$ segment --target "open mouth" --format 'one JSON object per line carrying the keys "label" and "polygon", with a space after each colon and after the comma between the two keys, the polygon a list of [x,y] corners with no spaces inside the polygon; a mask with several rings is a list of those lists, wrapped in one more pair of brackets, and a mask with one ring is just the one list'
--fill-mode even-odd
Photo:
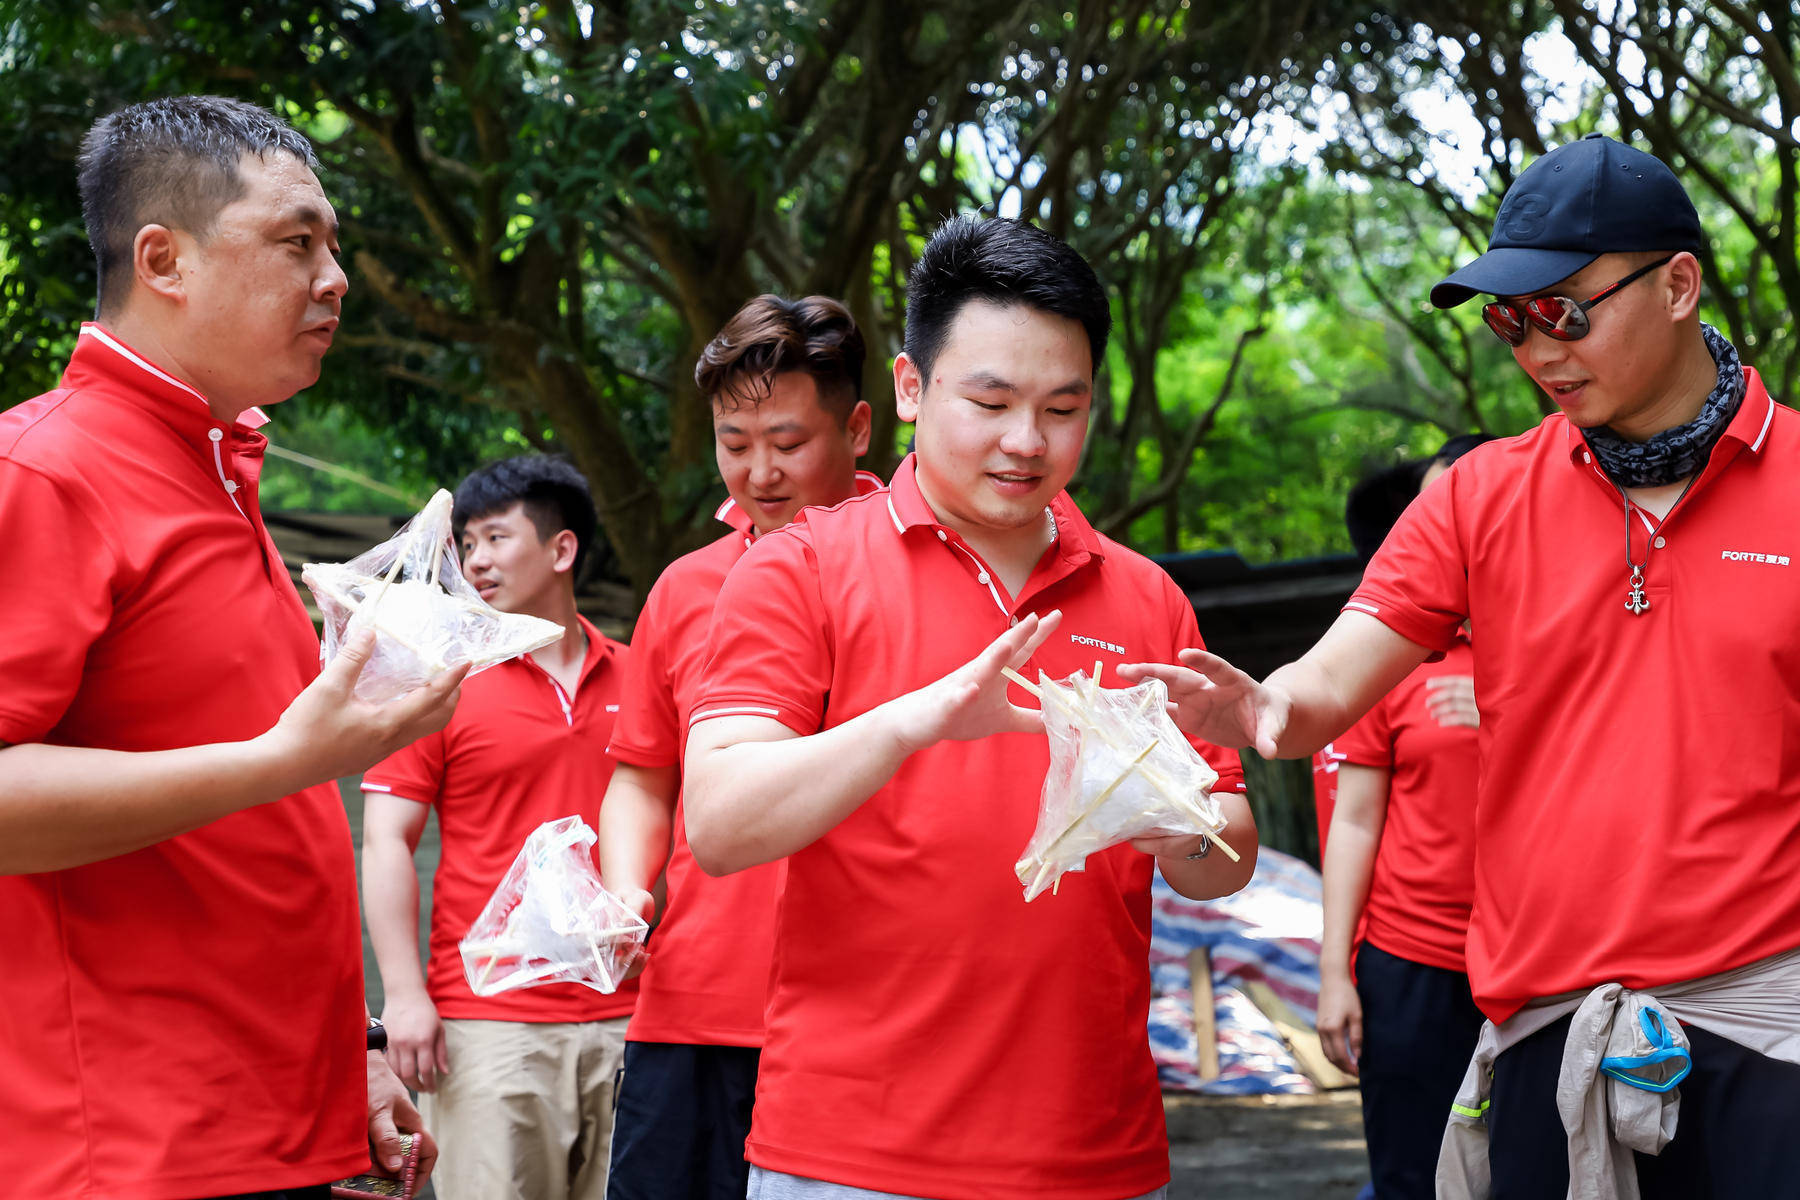
{"label": "open mouth", "polygon": [[989,472],[987,476],[996,488],[1004,494],[1026,494],[1036,489],[1042,478],[1041,475],[1016,472]]}

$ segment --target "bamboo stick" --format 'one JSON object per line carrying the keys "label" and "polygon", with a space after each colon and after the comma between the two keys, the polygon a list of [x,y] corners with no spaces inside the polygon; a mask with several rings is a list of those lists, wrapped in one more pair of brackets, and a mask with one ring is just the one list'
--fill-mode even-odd
{"label": "bamboo stick", "polygon": [[1049,857],[1060,843],[1081,824],[1093,815],[1110,796],[1132,773],[1144,757],[1148,755],[1156,743],[1152,742],[1105,788],[1085,810],[1071,821],[1045,848],[1037,858],[1042,865],[1028,892],[1028,900],[1040,893],[1042,876],[1051,868]]}
{"label": "bamboo stick", "polygon": [[1033,683],[1009,666],[1001,668],[1001,674],[1037,698],[1042,702],[1045,697],[1044,691],[1037,685]]}

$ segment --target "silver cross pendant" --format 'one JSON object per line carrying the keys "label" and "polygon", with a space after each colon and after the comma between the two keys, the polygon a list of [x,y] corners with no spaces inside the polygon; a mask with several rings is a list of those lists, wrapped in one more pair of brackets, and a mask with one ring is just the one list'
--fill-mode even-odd
{"label": "silver cross pendant", "polygon": [[1643,568],[1633,563],[1629,594],[1624,606],[1635,615],[1643,614],[1651,606],[1643,589]]}

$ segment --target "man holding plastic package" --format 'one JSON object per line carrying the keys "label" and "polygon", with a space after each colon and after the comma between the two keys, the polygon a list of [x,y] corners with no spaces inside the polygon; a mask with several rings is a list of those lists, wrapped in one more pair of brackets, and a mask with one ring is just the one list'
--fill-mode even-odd
{"label": "man holding plastic package", "polygon": [[[466,578],[493,608],[554,621],[567,631],[559,641],[471,676],[450,724],[391,755],[364,775],[363,870],[366,918],[382,978],[390,1060],[402,1080],[419,1091],[426,1118],[443,1145],[435,1185],[441,1200],[601,1200],[606,1191],[614,1081],[637,992],[635,979],[609,995],[568,981],[478,997],[470,987],[458,947],[534,829],[571,814],[593,819],[614,766],[606,751],[617,715],[627,652],[577,613],[574,584],[597,527],[587,480],[568,462],[539,455],[493,462],[470,475],[457,490],[452,516]],[[422,972],[418,955],[419,892],[413,856],[432,808],[437,811],[441,851],[433,888],[429,962]]]}
{"label": "man holding plastic package", "polygon": [[1626,1194],[1632,1172],[1646,1197],[1790,1195],[1799,1161],[1791,1131],[1800,1110],[1800,926],[1800,671],[1800,536],[1800,421],[1699,315],[1703,234],[1697,213],[1672,171],[1652,156],[1594,134],[1548,152],[1520,174],[1501,202],[1488,252],[1431,290],[1439,308],[1489,294],[1482,316],[1559,411],[1529,434],[1476,448],[1405,510],[1336,623],[1306,655],[1258,683],[1204,651],[1143,671],[1166,678],[1186,729],[1270,755],[1302,756],[1339,733],[1432,651],[1448,651],[1471,618],[1476,689],[1483,698],[1473,907],[1465,956],[1476,1002],[1489,1019],[1453,1111],[1438,1168],[1438,1196],[1549,1197]]}
{"label": "man holding plastic package", "polygon": [[917,423],[915,447],[887,490],[816,510],[759,539],[728,576],[713,615],[709,664],[690,723],[684,800],[690,847],[702,869],[721,874],[788,857],[749,1150],[751,1198],[854,1196],[858,1189],[928,1197],[1133,1198],[1161,1193],[1169,1179],[1166,1126],[1146,1034],[1151,870],[1188,895],[1215,896],[1240,888],[1253,870],[1257,840],[1236,755],[1206,745],[1236,862],[1201,835],[1148,838],[1093,854],[1057,890],[1028,905],[1013,867],[1033,833],[1049,757],[1041,719],[1024,690],[1010,692],[1003,667],[1060,677],[1101,665],[1111,687],[1120,661],[1182,647],[1198,637],[1191,605],[1162,570],[1095,531],[1063,491],[1078,461],[1111,318],[1102,288],[1087,263],[1061,241],[1018,221],[955,219],[931,237],[909,279],[906,350],[894,365],[899,416]]}
{"label": "man holding plastic package", "polygon": [[688,715],[702,679],[712,610],[727,574],[760,536],[784,526],[807,506],[829,507],[882,483],[854,465],[869,443],[872,410],[861,394],[865,342],[847,308],[826,296],[786,299],[766,294],[747,302],[706,346],[695,369],[696,381],[712,408],[717,465],[730,496],[714,514],[730,531],[668,566],[651,591],[634,629],[625,703],[610,749],[619,762],[599,818],[605,882],[650,919],[655,881],[666,873],[668,898],[628,1035],[613,1136],[610,1200],[684,1200],[691,1196],[743,1196],[747,1182],[744,1151],[756,1081],[783,863],[773,862],[720,879],[708,878],[692,860],[679,804]]}
{"label": "man holding plastic package", "polygon": [[449,719],[461,670],[383,706],[358,701],[351,691],[371,644],[358,640],[321,673],[317,638],[258,512],[262,411],[316,381],[348,282],[337,262],[337,226],[305,139],[263,109],[209,96],[137,104],[98,121],[82,144],[80,190],[99,275],[98,319],[82,326],[61,388],[0,414],[0,509],[12,571],[0,663],[0,920],[8,945],[0,1001],[0,1173],[8,1193],[174,1200],[231,1192],[323,1197],[327,1181],[400,1162],[400,1130],[419,1130],[419,1117],[380,1055],[367,1053],[352,843],[334,778],[355,773]]}

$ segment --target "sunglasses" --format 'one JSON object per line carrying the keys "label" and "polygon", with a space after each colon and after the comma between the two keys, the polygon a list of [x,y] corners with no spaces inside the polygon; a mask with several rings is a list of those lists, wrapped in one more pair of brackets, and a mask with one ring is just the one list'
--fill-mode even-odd
{"label": "sunglasses", "polygon": [[1575,341],[1584,337],[1590,332],[1589,310],[1633,282],[1672,261],[1673,254],[1635,271],[1602,290],[1583,303],[1563,296],[1542,296],[1519,302],[1497,301],[1483,305],[1482,316],[1487,325],[1503,342],[1515,347],[1522,345],[1527,337],[1527,320],[1549,337],[1562,341]]}

